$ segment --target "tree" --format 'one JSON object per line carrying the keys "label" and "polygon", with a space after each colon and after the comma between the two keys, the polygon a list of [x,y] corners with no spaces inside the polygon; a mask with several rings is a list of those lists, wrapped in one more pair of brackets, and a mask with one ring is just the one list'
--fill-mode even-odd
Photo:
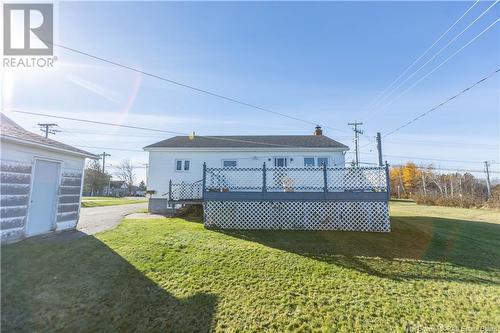
{"label": "tree", "polygon": [[143,191],[147,190],[146,189],[146,185],[144,181],[145,180],[141,180],[141,182],[139,184],[139,189]]}
{"label": "tree", "polygon": [[124,182],[128,189],[129,193],[131,193],[135,178],[134,172],[132,164],[130,160],[127,159],[122,161],[120,165],[116,168],[118,168],[118,173],[117,175],[120,180],[124,181]]}
{"label": "tree", "polygon": [[402,172],[402,176],[404,187],[405,189],[411,193],[415,191],[419,182],[420,175],[419,175],[417,166],[413,163],[409,162],[403,167]]}
{"label": "tree", "polygon": [[101,166],[98,160],[91,160],[87,165],[85,169],[84,184],[84,192],[88,193],[92,196],[94,195],[103,194],[104,189],[108,184],[110,179],[110,175],[102,172]]}

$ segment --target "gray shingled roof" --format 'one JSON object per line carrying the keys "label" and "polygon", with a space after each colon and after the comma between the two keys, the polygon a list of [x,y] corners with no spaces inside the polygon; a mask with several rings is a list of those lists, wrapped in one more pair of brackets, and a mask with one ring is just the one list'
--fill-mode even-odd
{"label": "gray shingled roof", "polygon": [[64,150],[87,156],[93,158],[97,158],[97,156],[91,153],[74,147],[30,132],[24,129],[16,123],[2,113],[0,113],[0,133],[2,138],[11,138],[34,143],[35,144],[46,146],[48,148],[54,148],[60,150]]}
{"label": "gray shingled roof", "polygon": [[192,139],[187,136],[176,136],[147,146],[144,148],[156,148],[160,147],[165,148],[342,148],[348,150],[347,146],[336,141],[324,135],[257,135],[255,136],[196,136]]}

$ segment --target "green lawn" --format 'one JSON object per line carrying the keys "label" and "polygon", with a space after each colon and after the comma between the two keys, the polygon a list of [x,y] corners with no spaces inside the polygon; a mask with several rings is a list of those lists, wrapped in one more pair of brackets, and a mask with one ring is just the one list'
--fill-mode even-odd
{"label": "green lawn", "polygon": [[94,207],[109,206],[116,205],[131,204],[147,202],[147,199],[139,197],[137,199],[109,197],[82,197],[81,206],[84,207]]}
{"label": "green lawn", "polygon": [[160,331],[183,332],[206,331],[246,331],[404,332],[407,326],[439,332],[451,328],[467,331],[500,328],[500,212],[419,206],[409,203],[396,202],[391,207],[392,233],[240,231],[223,232],[204,229],[200,223],[179,219],[127,220],[116,229],[91,237],[62,242],[30,240],[2,247],[2,322],[4,331],[98,331],[107,332]]}

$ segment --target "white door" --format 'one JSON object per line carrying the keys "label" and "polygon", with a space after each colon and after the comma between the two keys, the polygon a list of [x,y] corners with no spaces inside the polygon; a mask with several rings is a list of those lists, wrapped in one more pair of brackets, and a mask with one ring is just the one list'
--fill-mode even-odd
{"label": "white door", "polygon": [[60,163],[41,160],[36,160],[35,162],[33,186],[31,194],[28,218],[26,230],[26,235],[29,236],[45,233],[53,229],[55,217],[55,213],[57,201],[57,193]]}

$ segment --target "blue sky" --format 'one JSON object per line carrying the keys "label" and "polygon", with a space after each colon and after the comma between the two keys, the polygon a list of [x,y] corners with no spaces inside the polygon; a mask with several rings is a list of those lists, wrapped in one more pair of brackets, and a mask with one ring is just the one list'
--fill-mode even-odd
{"label": "blue sky", "polygon": [[[377,131],[384,133],[436,105],[500,67],[498,24],[419,84],[388,106],[371,107],[375,98],[473,4],[473,2],[247,2],[243,3],[95,2],[86,3],[64,2],[58,4],[57,40],[61,44],[233,98],[335,128],[340,130],[325,129],[325,134],[352,147],[352,132],[346,123],[354,120],[363,121],[366,137],[362,138],[362,161],[375,162],[373,137]],[[2,107],[185,132],[195,131],[201,135],[246,134],[311,134],[314,126],[225,101],[132,72],[57,48],[56,69],[14,71],[2,70]],[[388,137],[383,146],[388,160],[397,164],[410,159],[396,156],[409,156],[445,160],[476,161],[493,160],[499,163],[499,77],[496,76],[414,124]],[[57,120],[62,130],[57,139],[73,145],[134,150],[130,151],[111,150],[110,164],[117,164],[122,158],[130,158],[137,167],[147,162],[147,154],[139,152],[143,146],[164,139],[167,135]],[[402,87],[401,91],[430,71],[498,18],[500,9],[496,6]],[[469,13],[430,53],[436,52],[493,3],[481,0]],[[27,129],[35,130],[35,123],[50,119],[6,112]],[[434,165],[455,168],[482,169],[481,163],[434,161]],[[138,169],[138,179],[144,178],[144,169]],[[94,153],[104,149],[86,148]]]}

